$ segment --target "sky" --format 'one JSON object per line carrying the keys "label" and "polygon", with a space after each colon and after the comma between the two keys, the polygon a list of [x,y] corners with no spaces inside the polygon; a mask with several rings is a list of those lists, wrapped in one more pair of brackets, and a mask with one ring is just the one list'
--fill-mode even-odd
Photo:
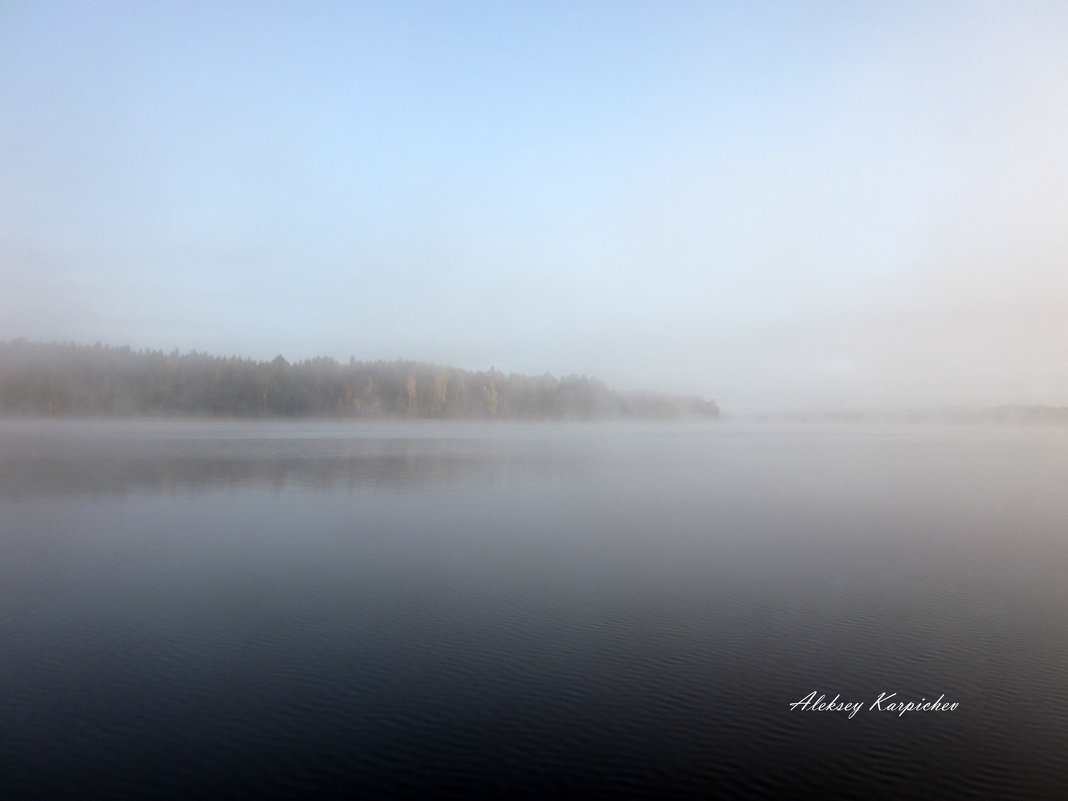
{"label": "sky", "polygon": [[1068,403],[1068,4],[1061,2],[426,2],[59,2],[0,0],[0,337],[271,358],[411,359],[475,370],[596,376],[618,390],[666,390],[714,398],[726,413]]}

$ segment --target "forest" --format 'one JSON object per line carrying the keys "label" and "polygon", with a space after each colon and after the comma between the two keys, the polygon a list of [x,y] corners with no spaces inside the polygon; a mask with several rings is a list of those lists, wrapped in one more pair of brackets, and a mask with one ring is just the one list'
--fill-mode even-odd
{"label": "forest", "polygon": [[569,420],[611,418],[632,419],[719,418],[717,403],[696,396],[616,392],[588,376],[525,376],[498,370],[472,371],[412,361],[358,361],[352,356],[347,364],[322,356],[290,364],[281,354],[271,361],[215,356],[194,351],[185,354],[110,346],[31,342],[20,340],[0,342],[0,414],[47,416],[197,416],[270,418],[275,417]]}

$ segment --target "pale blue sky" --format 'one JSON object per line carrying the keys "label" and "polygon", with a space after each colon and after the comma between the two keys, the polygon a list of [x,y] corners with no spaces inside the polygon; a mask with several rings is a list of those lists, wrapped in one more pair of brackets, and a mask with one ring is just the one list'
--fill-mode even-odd
{"label": "pale blue sky", "polygon": [[474,369],[593,374],[622,389],[660,388],[715,397],[728,412],[1068,401],[1068,3],[462,3],[53,3],[0,1],[0,336],[271,357],[412,358]]}

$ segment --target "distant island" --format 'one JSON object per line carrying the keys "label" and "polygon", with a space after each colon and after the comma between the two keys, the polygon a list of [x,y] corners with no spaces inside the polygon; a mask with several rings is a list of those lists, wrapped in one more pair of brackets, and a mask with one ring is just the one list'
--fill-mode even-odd
{"label": "distant island", "polygon": [[323,356],[290,364],[281,354],[271,361],[215,356],[193,351],[185,354],[107,346],[32,342],[20,339],[0,342],[0,415],[71,416],[198,416],[264,418],[371,418],[556,420],[613,418],[630,419],[719,418],[717,403],[696,396],[617,392],[588,376],[527,376],[493,370],[475,372],[413,361],[340,362]]}

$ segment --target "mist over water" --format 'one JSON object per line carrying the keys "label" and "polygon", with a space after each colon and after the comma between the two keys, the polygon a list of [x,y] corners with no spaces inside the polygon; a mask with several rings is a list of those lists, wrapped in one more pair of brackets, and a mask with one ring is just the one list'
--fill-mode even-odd
{"label": "mist over water", "polygon": [[[571,789],[590,795],[775,797],[806,784],[859,797],[877,789],[894,797],[1055,797],[1068,779],[1062,759],[1068,741],[1064,665],[1068,663],[1065,524],[1068,512],[1058,486],[1068,462],[1067,432],[1060,427],[868,424],[441,424],[22,422],[0,423],[2,638],[4,795],[263,796],[343,790],[387,797],[467,796],[476,791],[535,797]],[[867,709],[881,693],[958,702],[953,712],[894,714]],[[866,704],[856,716],[790,708],[812,691]]]}
{"label": "mist over water", "polygon": [[[1011,0],[873,3],[82,3],[5,3],[0,22],[0,798],[441,798],[781,798],[812,787],[814,798],[1068,798],[1068,493],[1068,238],[1068,3]],[[957,706],[902,714],[878,704],[901,703]]]}

